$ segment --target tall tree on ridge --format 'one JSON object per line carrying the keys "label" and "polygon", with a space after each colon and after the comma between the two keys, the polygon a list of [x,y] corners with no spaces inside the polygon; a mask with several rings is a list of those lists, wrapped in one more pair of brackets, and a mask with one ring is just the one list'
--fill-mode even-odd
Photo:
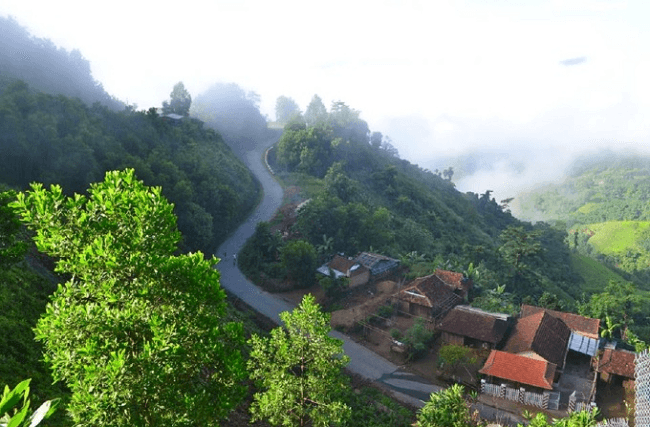
{"label": "tall tree on ridge", "polygon": [[178,82],[173,88],[172,92],[170,94],[170,101],[163,101],[163,113],[168,114],[172,113],[184,116],[189,115],[189,111],[191,106],[192,100],[191,96],[184,86],[183,82]]}

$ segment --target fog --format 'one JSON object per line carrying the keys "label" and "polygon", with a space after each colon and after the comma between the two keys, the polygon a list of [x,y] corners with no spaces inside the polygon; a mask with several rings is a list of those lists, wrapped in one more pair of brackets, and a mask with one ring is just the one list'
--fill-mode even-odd
{"label": "fog", "polygon": [[371,129],[390,137],[402,158],[432,170],[454,166],[454,180],[459,190],[481,192],[492,189],[497,199],[509,197],[540,182],[559,179],[576,154],[600,148],[645,150],[650,144],[648,120],[650,116],[650,34],[644,19],[650,15],[650,3],[630,0],[482,1],[373,0],[363,1],[334,0],[327,2],[241,0],[189,1],[173,6],[152,1],[99,3],[70,0],[4,0],[0,5],[0,16],[11,15],[37,37],[43,37],[68,50],[78,49],[89,62],[94,76],[110,94],[141,109],[162,104],[176,82],[183,81],[195,100],[216,82],[236,82],[246,93],[257,92],[262,113],[273,120],[275,100],[280,94],[295,99],[303,111],[315,93],[328,105],[339,99],[358,111]]}

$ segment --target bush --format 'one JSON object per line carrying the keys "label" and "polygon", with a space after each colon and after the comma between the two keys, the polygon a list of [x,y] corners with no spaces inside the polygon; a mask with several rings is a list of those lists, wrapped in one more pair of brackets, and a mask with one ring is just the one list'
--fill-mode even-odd
{"label": "bush", "polygon": [[385,318],[387,318],[391,317],[394,311],[393,307],[389,305],[384,305],[380,307],[379,308],[377,312],[378,316]]}
{"label": "bush", "polygon": [[402,337],[402,333],[398,329],[394,328],[390,330],[390,334],[393,339],[398,340]]}
{"label": "bush", "polygon": [[424,356],[427,352],[434,335],[432,331],[427,330],[423,318],[418,318],[412,327],[407,330],[404,339],[404,343],[406,344],[407,358],[409,360],[416,360]]}

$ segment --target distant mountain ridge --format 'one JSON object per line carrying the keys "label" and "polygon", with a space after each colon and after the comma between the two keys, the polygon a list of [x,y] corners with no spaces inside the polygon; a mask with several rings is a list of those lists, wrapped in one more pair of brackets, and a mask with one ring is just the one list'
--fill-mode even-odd
{"label": "distant mountain ridge", "polygon": [[76,48],[69,52],[62,48],[58,48],[48,39],[37,38],[31,35],[11,17],[0,17],[0,90],[10,84],[13,79],[23,80],[36,90],[54,95],[64,95],[69,97],[78,98],[88,105],[98,102],[113,110],[120,110],[124,108],[124,103],[107,93],[100,82],[96,81],[92,75],[89,63]]}
{"label": "distant mountain ridge", "polygon": [[545,186],[517,197],[518,211],[521,218],[559,222],[570,231],[570,245],[581,253],[591,256],[622,272],[630,274],[630,278],[647,289],[650,285],[650,157],[641,155],[619,154],[607,151],[594,156],[578,159],[562,183]]}

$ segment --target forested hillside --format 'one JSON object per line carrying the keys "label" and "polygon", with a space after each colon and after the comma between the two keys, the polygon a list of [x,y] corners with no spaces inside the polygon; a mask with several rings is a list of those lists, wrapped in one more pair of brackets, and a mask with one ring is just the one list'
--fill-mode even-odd
{"label": "forested hillside", "polygon": [[[487,291],[503,284],[521,300],[525,296],[535,299],[547,291],[567,301],[568,305],[580,297],[576,283],[582,279],[570,267],[569,250],[564,243],[566,231],[543,224],[533,225],[516,220],[505,207],[496,203],[489,191],[483,194],[459,193],[452,182],[453,170],[447,170],[444,176],[432,173],[400,158],[389,140],[380,133],[370,131],[366,122],[360,118],[360,113],[341,102],[334,103],[328,112],[318,97],[314,97],[304,116],[295,116],[285,127],[285,131],[270,159],[276,172],[286,184],[299,186],[308,202],[299,210],[296,222],[289,231],[292,239],[283,242],[259,228],[249,248],[256,247],[257,254],[246,252],[242,255],[241,266],[261,270],[264,277],[278,277],[286,274],[273,261],[300,250],[292,240],[305,240],[314,253],[324,256],[328,253],[343,252],[349,255],[370,250],[401,259],[423,275],[441,266],[480,275],[477,289]],[[310,249],[302,247],[303,254]]]}
{"label": "forested hillside", "polygon": [[650,158],[638,155],[617,155],[612,152],[595,158],[586,157],[578,160],[562,183],[547,186],[518,197],[522,217],[562,222],[570,233],[570,244],[581,254],[591,256],[603,262],[630,280],[647,289],[650,284],[650,211]]}
{"label": "forested hillside", "polygon": [[127,110],[116,112],[96,103],[91,108],[79,100],[32,91],[27,84],[18,80],[0,92],[0,181],[17,189],[25,189],[30,182],[58,183],[68,192],[83,192],[89,183],[101,179],[105,171],[130,167],[149,185],[163,186],[163,194],[174,203],[185,249],[201,249],[208,253],[212,252],[228,233],[254,205],[258,196],[258,186],[252,176],[219,135],[196,120],[184,119],[176,123],[171,123],[158,115],[153,108],[146,112]]}
{"label": "forested hillside", "polygon": [[24,80],[37,90],[55,95],[59,94],[80,99],[89,105],[98,102],[114,110],[120,110],[124,108],[124,104],[107,93],[100,82],[96,81],[93,77],[90,68],[90,64],[77,49],[69,52],[62,48],[58,48],[52,41],[31,36],[27,30],[16,22],[13,18],[0,16],[0,89],[15,79]]}

